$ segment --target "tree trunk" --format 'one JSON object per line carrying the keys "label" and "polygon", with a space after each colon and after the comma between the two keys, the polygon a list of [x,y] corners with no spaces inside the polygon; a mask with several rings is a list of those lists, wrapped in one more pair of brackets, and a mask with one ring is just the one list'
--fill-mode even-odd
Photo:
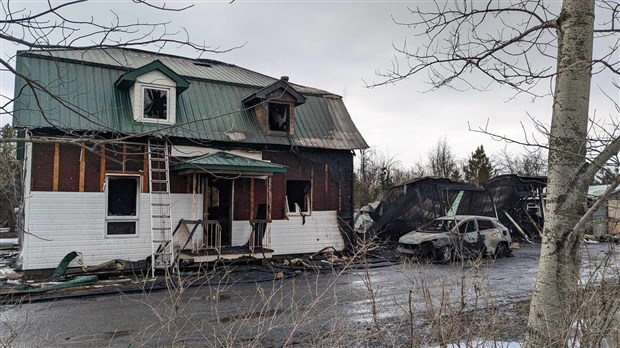
{"label": "tree trunk", "polygon": [[557,71],[550,138],[550,146],[548,162],[548,179],[547,212],[536,284],[531,303],[525,347],[564,347],[571,330],[572,316],[575,312],[580,267],[581,249],[581,237],[572,232],[584,210],[587,188],[591,179],[582,174],[585,164],[586,143],[591,72],[594,12],[594,0],[564,0],[558,24],[558,42]]}

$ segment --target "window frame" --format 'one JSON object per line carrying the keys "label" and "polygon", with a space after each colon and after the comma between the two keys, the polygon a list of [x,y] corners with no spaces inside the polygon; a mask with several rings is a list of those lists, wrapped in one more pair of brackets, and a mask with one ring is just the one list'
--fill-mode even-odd
{"label": "window frame", "polygon": [[[165,83],[156,83],[137,81],[130,90],[130,95],[133,118],[135,122],[144,123],[148,123],[168,125],[174,125],[176,122],[176,104],[177,100],[176,91],[176,86]],[[145,98],[144,93],[148,89],[167,91],[167,100],[166,119],[161,119],[144,117],[144,100]]]}
{"label": "window frame", "polygon": [[[141,184],[142,182],[140,175],[132,174],[106,174],[104,191],[105,195],[104,228],[104,234],[105,238],[138,238],[140,234],[139,231],[140,203]],[[128,215],[124,216],[115,215],[111,216],[109,215],[109,195],[110,179],[112,178],[133,178],[136,183],[136,211],[135,216]],[[108,222],[135,222],[135,234],[108,234]]]}
{"label": "window frame", "polygon": [[[292,117],[294,107],[291,103],[275,101],[271,101],[267,104],[266,109],[267,116],[266,121],[266,128],[269,133],[281,134],[285,135],[292,134],[292,127],[293,115]],[[286,108],[287,112],[286,113],[286,117],[287,121],[286,126],[286,130],[275,130],[271,128],[271,105],[280,105]]]}
{"label": "window frame", "polygon": [[[148,84],[140,84],[140,106],[142,111],[140,115],[140,119],[145,122],[162,123],[171,123],[171,111],[170,113],[171,105],[171,88],[163,86]],[[166,118],[163,119],[157,118],[146,117],[144,111],[145,93],[147,89],[153,90],[164,91],[166,92]]]}
{"label": "window frame", "polygon": [[[313,211],[312,206],[313,201],[312,200],[313,185],[313,181],[308,179],[286,179],[285,182],[285,202],[286,216],[311,216]],[[308,211],[290,211],[288,195],[288,181],[304,181],[310,183],[310,191],[307,195],[306,200],[307,198]]]}

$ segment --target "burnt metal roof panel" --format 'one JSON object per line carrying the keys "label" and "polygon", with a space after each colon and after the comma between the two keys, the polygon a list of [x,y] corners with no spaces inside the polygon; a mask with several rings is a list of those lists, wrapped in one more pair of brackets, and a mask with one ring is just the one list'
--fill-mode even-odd
{"label": "burnt metal roof panel", "polygon": [[283,165],[273,163],[249,158],[225,152],[219,151],[217,152],[190,159],[176,165],[173,165],[171,169],[175,171],[186,170],[193,171],[191,170],[211,172],[228,172],[241,173],[246,172],[259,173],[283,173],[287,171],[287,167]]}
{"label": "burnt metal roof panel", "polygon": [[[241,103],[244,98],[275,82],[273,78],[241,68],[221,63],[219,80],[208,80],[198,76],[189,76],[178,70],[194,68],[193,60],[176,57],[169,57],[138,51],[116,52],[121,50],[90,51],[19,52],[17,62],[17,70],[35,82],[34,89],[27,87],[24,80],[16,79],[16,99],[14,104],[15,126],[29,128],[56,128],[64,131],[73,130],[129,134],[141,134],[147,132],[168,136],[182,137],[200,141],[221,141],[254,144],[273,144],[317,148],[345,150],[368,148],[367,144],[359,133],[345,107],[341,97],[322,91],[310,88],[311,92],[292,84],[308,101],[295,109],[295,133],[290,137],[266,134],[261,131],[253,108],[247,108]],[[144,123],[133,121],[129,91],[114,86],[118,78],[127,72],[126,68],[112,65],[120,61],[127,62],[129,67],[140,67],[149,63],[148,56],[153,62],[157,59],[190,82],[189,88],[177,96],[176,125]],[[238,85],[230,81],[241,81]]]}

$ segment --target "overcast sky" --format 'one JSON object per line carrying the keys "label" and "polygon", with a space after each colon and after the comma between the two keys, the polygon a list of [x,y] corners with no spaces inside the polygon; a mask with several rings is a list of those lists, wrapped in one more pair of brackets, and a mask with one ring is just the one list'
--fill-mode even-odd
{"label": "overcast sky", "polygon": [[[548,124],[552,105],[548,99],[533,101],[524,95],[508,102],[514,91],[496,86],[489,92],[461,92],[448,89],[424,93],[429,88],[423,75],[392,85],[372,89],[364,88],[364,81],[380,80],[374,75],[375,69],[388,67],[394,54],[392,44],[400,45],[406,37],[410,46],[421,43],[410,36],[410,29],[393,23],[392,16],[405,21],[408,17],[407,6],[423,5],[429,2],[411,1],[237,1],[232,4],[216,1],[194,1],[195,7],[179,13],[157,11],[126,1],[101,1],[93,4],[79,5],[65,12],[75,17],[88,15],[109,20],[113,9],[122,20],[158,21],[169,20],[172,27],[183,26],[189,33],[191,40],[225,48],[246,44],[241,48],[228,53],[207,56],[276,77],[288,75],[291,82],[321,88],[343,96],[346,105],[356,125],[370,146],[399,160],[405,168],[420,159],[426,159],[428,150],[444,135],[458,157],[463,158],[470,154],[477,146],[483,144],[490,154],[498,152],[506,144],[481,134],[468,131],[468,123],[474,128],[486,126],[493,132],[519,139],[523,138],[523,124],[527,132],[534,132],[528,114]],[[4,72],[0,85],[2,94],[12,95],[13,79]],[[13,56],[16,46],[4,42],[1,47],[3,58]],[[170,48],[165,53],[196,57],[192,50]],[[40,2],[13,2],[12,8],[41,6]],[[608,110],[609,106],[598,105],[606,98],[595,97],[591,108]],[[524,151],[519,145],[508,148],[514,152]],[[186,5],[191,3],[168,1],[169,5]]]}

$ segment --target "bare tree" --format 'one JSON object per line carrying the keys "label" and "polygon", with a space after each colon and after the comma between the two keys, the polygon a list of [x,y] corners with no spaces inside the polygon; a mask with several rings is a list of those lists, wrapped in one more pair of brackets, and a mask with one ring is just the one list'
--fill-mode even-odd
{"label": "bare tree", "polygon": [[[20,207],[22,188],[21,181],[21,167],[16,158],[16,147],[14,143],[4,143],[0,142],[0,227],[7,226],[12,227],[15,223],[15,208]],[[15,138],[14,131],[8,124],[0,129],[0,138]]]}
{"label": "bare tree", "polygon": [[379,199],[392,185],[401,181],[405,175],[400,168],[400,164],[395,157],[390,157],[381,153],[374,149],[362,150],[360,153],[360,162],[354,177],[354,192],[355,206],[360,207],[366,204],[371,203]]}
{"label": "bare tree", "polygon": [[444,178],[449,178],[453,180],[458,181],[460,178],[459,166],[446,137],[439,139],[435,146],[428,152],[428,159],[429,173],[430,175]]}
{"label": "bare tree", "polygon": [[524,153],[516,155],[503,148],[495,159],[495,166],[500,174],[517,174],[527,176],[544,176],[547,172],[547,162],[543,151],[541,148],[537,148],[532,151],[528,150]]}
{"label": "bare tree", "polygon": [[[590,216],[600,205],[600,201],[585,212],[586,192],[595,175],[620,148],[620,136],[609,136],[591,156],[587,156],[591,75],[595,73],[620,74],[620,62],[618,58],[620,26],[620,3],[616,1],[566,0],[561,3],[540,1],[484,2],[469,1],[459,2],[435,2],[434,10],[411,9],[414,20],[403,24],[412,28],[424,41],[423,45],[416,47],[406,44],[395,49],[402,59],[394,61],[390,70],[377,72],[384,80],[369,86],[394,83],[420,73],[427,74],[433,87],[471,88],[485,90],[496,84],[510,86],[519,93],[527,94],[535,98],[548,94],[553,96],[552,119],[549,131],[548,154],[548,185],[547,210],[539,269],[530,309],[525,347],[565,347],[579,319],[573,315],[576,308],[583,227]],[[606,42],[606,49],[595,57],[593,53],[594,38]],[[620,177],[616,176],[606,193],[610,194],[620,181]],[[539,87],[546,81],[553,89],[543,93]]]}

